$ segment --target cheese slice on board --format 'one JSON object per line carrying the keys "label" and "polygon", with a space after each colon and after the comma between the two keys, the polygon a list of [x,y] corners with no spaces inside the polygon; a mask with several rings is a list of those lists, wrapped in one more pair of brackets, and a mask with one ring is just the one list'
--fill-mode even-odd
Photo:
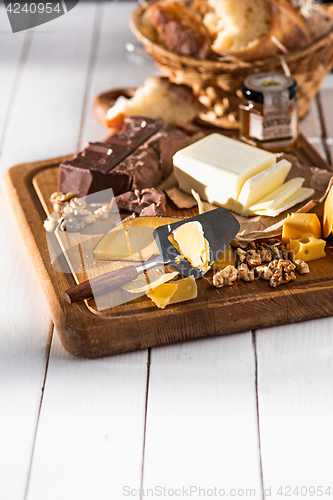
{"label": "cheese slice on board", "polygon": [[216,194],[221,191],[222,203],[226,196],[237,200],[242,187],[248,179],[276,163],[276,155],[271,153],[219,134],[213,133],[178,151],[173,158],[175,168],[174,172],[181,189],[190,193],[193,188],[204,199],[206,188],[212,188]]}
{"label": "cheese slice on board", "polygon": [[[148,282],[145,274],[140,275],[140,276],[131,282],[124,285],[121,288],[131,293],[139,293],[146,292],[152,290],[160,285],[169,281],[176,277],[180,272],[170,272],[172,273],[167,273],[160,276],[154,277],[153,281]],[[150,277],[148,274],[148,280]]]}
{"label": "cheese slice on board", "polygon": [[194,299],[197,295],[197,287],[196,282],[193,276],[188,277],[171,283],[166,283],[159,286],[145,293],[159,308],[164,308],[168,305]]}
{"label": "cheese slice on board", "polygon": [[305,179],[300,177],[295,178],[291,179],[275,190],[264,197],[257,203],[249,207],[248,212],[254,212],[257,210],[275,210],[285,201],[298,191],[302,185]]}
{"label": "cheese slice on board", "polygon": [[248,179],[244,184],[242,188],[237,201],[243,206],[244,210],[248,209],[252,205],[256,203],[270,193],[282,186],[291,168],[291,163],[284,159],[265,170]]}
{"label": "cheese slice on board", "polygon": [[305,188],[301,187],[290,197],[286,200],[278,207],[275,210],[271,209],[256,210],[253,214],[260,215],[274,217],[278,215],[284,211],[289,209],[301,202],[302,202],[309,198],[315,191],[311,188]]}
{"label": "cheese slice on board", "polygon": [[192,221],[181,225],[173,231],[173,236],[178,245],[179,251],[190,263],[194,267],[198,267],[204,265],[207,261],[207,252],[203,230],[201,223],[197,221]]}
{"label": "cheese slice on board", "polygon": [[158,217],[149,216],[145,217],[140,217],[128,220],[116,226],[103,236],[97,245],[94,250],[94,255],[96,259],[109,260],[127,260],[140,261],[149,259],[153,255],[158,255],[158,250],[153,237],[154,229],[163,225],[169,224],[183,220],[183,218],[171,217]]}

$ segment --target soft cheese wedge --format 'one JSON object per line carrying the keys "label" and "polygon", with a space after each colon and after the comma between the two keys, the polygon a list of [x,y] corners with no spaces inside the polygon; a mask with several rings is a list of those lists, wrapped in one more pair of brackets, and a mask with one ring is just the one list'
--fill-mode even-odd
{"label": "soft cheese wedge", "polygon": [[244,183],[251,177],[265,170],[276,163],[276,155],[271,153],[219,134],[213,133],[177,152],[173,158],[175,175],[182,190],[189,193],[194,189],[204,199],[208,201],[207,188],[213,192],[216,197],[215,202],[224,206],[229,199],[237,200]]}
{"label": "soft cheese wedge", "polygon": [[309,198],[315,191],[311,188],[304,188],[302,187],[296,191],[291,197],[286,200],[278,207],[274,210],[267,209],[265,210],[257,210],[254,214],[260,215],[274,217],[278,215],[284,211],[289,209],[302,202]]}
{"label": "soft cheese wedge", "polygon": [[237,201],[243,206],[243,210],[245,211],[252,205],[258,202],[274,191],[282,186],[291,168],[291,163],[284,159],[280,161],[263,171],[248,179],[244,184],[242,188]]}
{"label": "soft cheese wedge", "polygon": [[247,214],[254,213],[260,210],[275,210],[284,202],[293,195],[301,188],[305,178],[298,177],[291,179],[267,195],[260,199],[257,203],[253,205],[248,208]]}
{"label": "soft cheese wedge", "polygon": [[181,225],[174,230],[172,234],[179,251],[190,263],[194,267],[199,268],[208,264],[209,250],[209,244],[205,239],[202,224],[197,221],[192,221]]}
{"label": "soft cheese wedge", "polygon": [[184,219],[173,217],[158,217],[148,216],[131,219],[116,226],[103,236],[97,245],[94,250],[94,255],[96,259],[109,260],[126,260],[141,261],[146,260],[159,253],[153,237],[153,233],[156,228],[160,226],[177,222]]}

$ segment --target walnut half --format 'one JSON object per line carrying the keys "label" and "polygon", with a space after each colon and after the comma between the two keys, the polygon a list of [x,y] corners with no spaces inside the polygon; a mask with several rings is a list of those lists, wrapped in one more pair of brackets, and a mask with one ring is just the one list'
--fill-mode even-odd
{"label": "walnut half", "polygon": [[236,268],[232,265],[228,265],[228,266],[216,273],[213,278],[213,283],[215,287],[220,288],[224,286],[231,286],[238,276],[238,272]]}

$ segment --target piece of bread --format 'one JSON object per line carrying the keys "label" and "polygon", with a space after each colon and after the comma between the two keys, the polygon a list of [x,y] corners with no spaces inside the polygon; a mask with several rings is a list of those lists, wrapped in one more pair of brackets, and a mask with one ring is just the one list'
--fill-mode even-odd
{"label": "piece of bread", "polygon": [[121,96],[117,99],[115,103],[108,111],[106,117],[107,127],[119,130],[122,128],[124,116],[133,116],[138,115],[150,118],[161,119],[167,123],[174,126],[184,126],[192,122],[195,117],[205,108],[194,95],[192,89],[183,84],[179,85],[171,82],[165,77],[154,76],[150,78],[140,87],[136,91],[132,98],[128,98]]}
{"label": "piece of bread", "polygon": [[176,1],[170,0],[168,1],[159,1],[148,7],[147,11],[151,22],[163,42],[167,48],[176,53],[201,59],[214,59],[218,56],[212,51],[211,46],[213,41],[208,31],[202,21],[199,14],[181,1]]}
{"label": "piece of bread", "polygon": [[329,9],[324,9],[321,5],[305,2],[300,8],[300,12],[310,32],[311,36],[314,41],[324,36],[333,29],[333,11],[331,6]]}
{"label": "piece of bread", "polygon": [[230,54],[244,60],[249,60],[265,58],[281,53],[281,45],[288,51],[295,51],[305,47],[310,43],[311,39],[310,33],[299,13],[289,0],[207,0],[212,10],[204,15],[203,22],[214,39],[211,49],[222,55]]}

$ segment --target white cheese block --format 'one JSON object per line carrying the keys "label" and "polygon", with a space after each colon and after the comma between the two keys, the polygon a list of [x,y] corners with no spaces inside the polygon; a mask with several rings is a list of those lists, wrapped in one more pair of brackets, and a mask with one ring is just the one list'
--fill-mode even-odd
{"label": "white cheese block", "polygon": [[291,168],[291,163],[284,159],[250,178],[244,183],[238,198],[238,202],[243,206],[244,210],[248,209],[249,207],[257,202],[273,191],[280,187],[284,182]]}
{"label": "white cheese block", "polygon": [[249,207],[248,212],[255,212],[259,210],[276,210],[282,203],[293,195],[302,185],[305,179],[300,177],[295,178],[291,179],[278,188],[273,191],[266,196],[259,200],[259,202]]}
{"label": "white cheese block", "polygon": [[208,200],[206,192],[207,187],[213,189],[215,194],[221,192],[219,203],[222,204],[229,199],[237,200],[240,192],[244,184],[249,178],[270,167],[276,162],[276,155],[271,153],[219,134],[213,133],[177,152],[173,158],[175,169],[174,173],[179,183],[180,189],[190,193],[192,188],[198,192],[202,198]]}
{"label": "white cheese block", "polygon": [[301,187],[289,198],[282,203],[277,209],[273,210],[265,209],[267,210],[259,210],[253,213],[257,215],[269,216],[274,217],[298,204],[299,203],[304,201],[314,194],[314,190],[311,188],[305,188]]}

